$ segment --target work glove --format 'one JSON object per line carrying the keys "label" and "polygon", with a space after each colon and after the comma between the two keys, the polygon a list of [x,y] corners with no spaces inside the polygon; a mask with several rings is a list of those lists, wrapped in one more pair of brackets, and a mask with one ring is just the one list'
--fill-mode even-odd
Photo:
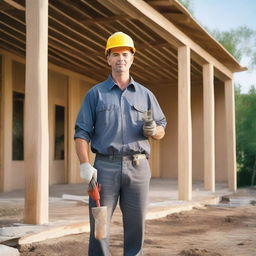
{"label": "work glove", "polygon": [[83,163],[81,164],[80,165],[80,177],[84,180],[87,185],[89,184],[92,178],[93,177],[97,182],[97,170],[89,163]]}
{"label": "work glove", "polygon": [[155,121],[153,120],[149,121],[145,121],[143,127],[143,133],[145,137],[148,137],[156,135],[156,128],[157,126]]}

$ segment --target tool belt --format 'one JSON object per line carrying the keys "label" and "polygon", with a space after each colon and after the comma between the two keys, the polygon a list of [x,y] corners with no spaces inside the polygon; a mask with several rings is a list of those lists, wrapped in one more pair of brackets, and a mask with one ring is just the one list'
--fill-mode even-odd
{"label": "tool belt", "polygon": [[132,161],[133,165],[138,166],[140,161],[140,160],[145,159],[147,158],[146,154],[142,154],[124,155],[105,155],[97,153],[96,155],[96,159],[99,159],[111,161]]}

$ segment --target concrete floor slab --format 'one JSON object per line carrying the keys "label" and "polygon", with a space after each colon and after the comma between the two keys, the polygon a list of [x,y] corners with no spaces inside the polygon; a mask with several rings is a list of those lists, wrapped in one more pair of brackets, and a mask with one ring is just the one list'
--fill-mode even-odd
{"label": "concrete floor slab", "polygon": [[[0,229],[0,241],[11,239],[19,237],[19,243],[22,244],[30,243],[58,237],[70,234],[85,232],[89,231],[88,207],[84,199],[87,194],[85,184],[64,184],[62,185],[54,185],[50,187],[49,210],[49,223],[46,225],[23,225],[22,220],[22,213],[24,206],[24,193],[22,190],[5,193],[0,193],[0,209],[6,209],[6,215],[0,218],[2,226]],[[228,189],[226,184],[216,184],[216,192],[205,191],[202,183],[198,182],[193,184],[192,201],[184,201],[178,200],[177,181],[166,179],[152,179],[150,186],[149,204],[148,208],[147,219],[151,219],[164,217],[172,213],[190,210],[194,207],[202,207],[209,204],[216,204],[220,202],[221,197],[231,193]],[[13,224],[8,218],[13,214],[18,214],[20,210],[21,222],[16,224],[17,219],[13,218]],[[113,217],[121,220],[121,214],[118,208]],[[67,200],[65,195],[73,195]],[[3,225],[6,217],[6,226]]]}
{"label": "concrete floor slab", "polygon": [[3,256],[19,256],[20,254],[18,250],[14,248],[3,245],[0,244],[0,255]]}

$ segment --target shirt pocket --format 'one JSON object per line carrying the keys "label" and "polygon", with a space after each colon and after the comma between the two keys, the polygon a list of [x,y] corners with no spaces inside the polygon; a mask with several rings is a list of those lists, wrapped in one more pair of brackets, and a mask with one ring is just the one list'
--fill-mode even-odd
{"label": "shirt pocket", "polygon": [[100,126],[104,125],[108,125],[109,123],[114,122],[115,118],[114,109],[115,111],[115,105],[113,104],[109,104],[101,103],[97,105],[96,110],[96,124]]}
{"label": "shirt pocket", "polygon": [[132,107],[132,109],[133,117],[134,121],[139,122],[143,122],[144,120],[144,114],[147,110],[147,107],[142,105],[136,104],[135,103]]}

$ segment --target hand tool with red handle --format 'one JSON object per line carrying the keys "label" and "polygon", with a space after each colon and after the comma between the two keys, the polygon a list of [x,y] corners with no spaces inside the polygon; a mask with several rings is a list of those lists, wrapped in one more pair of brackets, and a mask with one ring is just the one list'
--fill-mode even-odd
{"label": "hand tool with red handle", "polygon": [[96,207],[93,207],[91,208],[93,217],[94,217],[95,223],[95,230],[94,234],[96,239],[100,240],[106,238],[107,234],[107,207],[105,206],[101,206],[100,203],[100,197],[101,185],[96,182],[94,178],[93,177],[89,184],[88,189],[88,193],[92,200],[94,200],[96,204]]}

